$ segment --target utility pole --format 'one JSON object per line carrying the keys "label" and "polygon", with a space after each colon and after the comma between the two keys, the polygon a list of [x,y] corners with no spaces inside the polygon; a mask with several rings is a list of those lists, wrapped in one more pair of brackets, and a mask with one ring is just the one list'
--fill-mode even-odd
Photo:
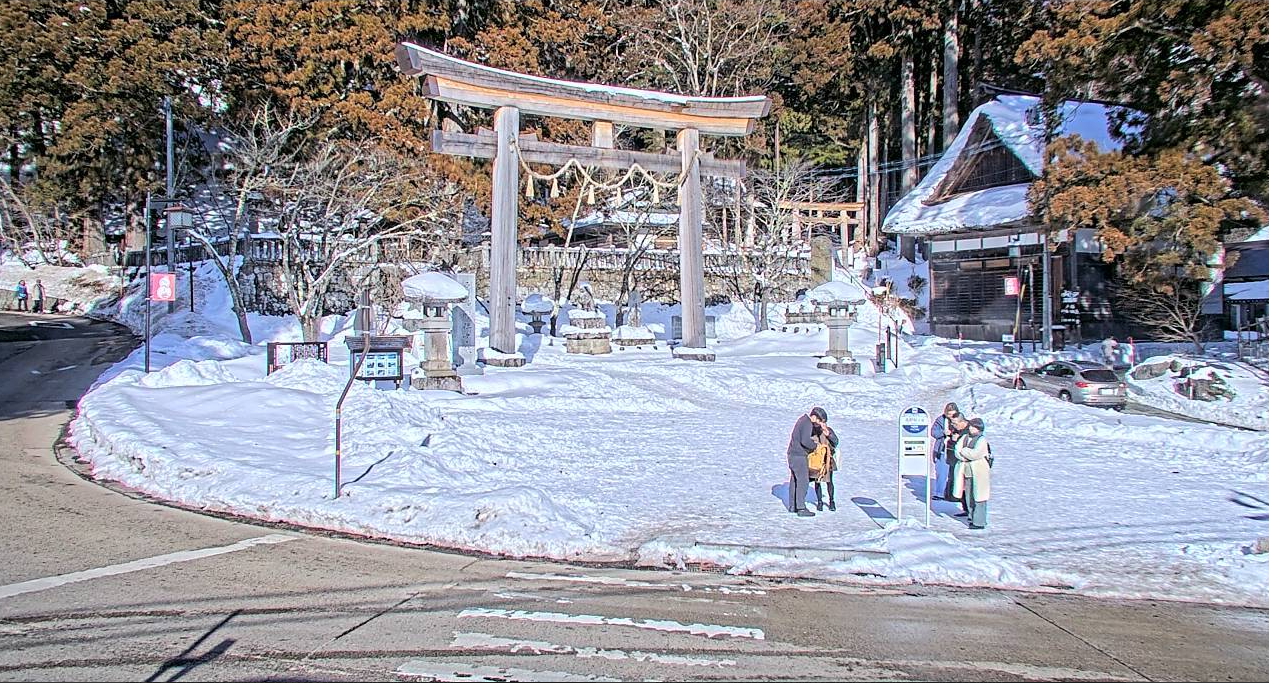
{"label": "utility pole", "polygon": [[152,250],[151,237],[151,198],[149,193],[147,192],[143,216],[145,235],[145,263],[146,275],[143,287],[145,299],[145,336],[144,365],[145,373],[150,373],[151,349],[151,311],[150,290]]}
{"label": "utility pole", "polygon": [[1047,229],[1041,233],[1042,245],[1042,306],[1043,346],[1046,351],[1053,351],[1053,346],[1052,276],[1051,269],[1051,257],[1049,233]]}
{"label": "utility pole", "polygon": [[[173,163],[174,156],[173,147],[173,123],[171,97],[164,96],[163,107],[165,117],[166,139],[166,165],[165,208],[170,208],[174,193],[175,177]],[[175,234],[171,224],[170,212],[165,210],[164,214],[166,227],[168,272],[177,273],[176,263]],[[168,313],[174,313],[176,309],[176,301],[168,302]]]}

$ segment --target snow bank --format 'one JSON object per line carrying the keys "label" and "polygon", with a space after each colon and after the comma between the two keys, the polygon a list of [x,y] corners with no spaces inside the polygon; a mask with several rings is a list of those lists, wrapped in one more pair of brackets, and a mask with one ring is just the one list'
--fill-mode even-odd
{"label": "snow bank", "polygon": [[[709,307],[718,320],[714,363],[674,362],[666,350],[630,350],[602,357],[569,355],[548,340],[521,338],[528,365],[463,378],[470,395],[355,386],[345,407],[344,496],[333,497],[333,406],[347,376],[347,354],[338,343],[351,325],[348,315],[325,319],[322,337],[332,340],[330,365],[302,361],[266,378],[260,341],[299,337],[294,318],[252,319],[258,345],[236,342],[225,294],[200,272],[197,311],[159,316],[155,373],[143,376],[136,353],[82,399],[71,440],[99,475],[189,505],[343,531],[508,555],[675,566],[689,562],[714,562],[737,572],[878,583],[911,582],[1018,588],[1064,587],[1089,595],[1222,601],[1269,606],[1269,575],[1264,562],[1243,552],[1265,529],[1230,492],[1269,499],[1269,438],[1262,434],[1066,404],[1036,392],[1018,392],[989,383],[1047,355],[1003,355],[990,346],[911,336],[900,339],[900,367],[879,375],[868,361],[877,328],[861,320],[849,333],[864,374],[844,377],[815,368],[828,339],[822,326],[796,333],[754,332],[754,315],[744,306]],[[920,509],[924,483],[914,478],[895,491],[897,414],[913,404],[935,411],[949,399],[985,421],[996,458],[988,529],[968,531],[953,504],[935,501],[931,530],[893,517],[900,496],[909,515]],[[786,441],[795,419],[818,404],[843,439],[836,510],[807,520],[787,513]],[[782,547],[874,551],[818,561],[763,549]],[[676,308],[650,304],[643,309],[648,326],[663,335]]]}
{"label": "snow bank", "polygon": [[[1211,421],[1269,432],[1269,379],[1264,372],[1253,366],[1235,361],[1221,361],[1184,355],[1167,354],[1150,358],[1134,367],[1128,374],[1127,381],[1132,392],[1151,404],[1169,411]],[[1232,394],[1209,401],[1188,399],[1183,392],[1185,377],[1205,379],[1215,382]]]}

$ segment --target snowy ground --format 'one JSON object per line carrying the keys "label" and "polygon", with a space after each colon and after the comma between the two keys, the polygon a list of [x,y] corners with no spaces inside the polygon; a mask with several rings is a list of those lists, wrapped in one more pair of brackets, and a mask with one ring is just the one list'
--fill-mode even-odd
{"label": "snowy ground", "polygon": [[[328,319],[332,365],[300,363],[265,378],[263,348],[236,343],[229,314],[161,316],[154,365],[165,369],[144,377],[136,353],[82,401],[72,439],[99,474],[186,504],[346,531],[511,555],[671,566],[686,562],[714,562],[737,572],[875,582],[919,582],[1038,589],[1070,588],[1087,594],[1217,601],[1269,606],[1269,557],[1249,550],[1269,529],[1255,500],[1269,500],[1269,435],[1069,405],[1035,392],[1015,392],[990,383],[1019,363],[1036,364],[1039,358],[998,354],[988,348],[918,337],[901,349],[900,371],[845,378],[815,369],[815,354],[826,348],[825,332],[732,334],[746,312],[719,310],[727,340],[716,343],[717,363],[672,360],[667,349],[619,352],[605,357],[573,356],[535,336],[521,339],[529,365],[464,380],[477,395],[354,388],[345,408],[344,496],[332,498],[334,404],[347,375],[343,318]],[[911,520],[896,524],[896,414],[911,403],[936,411],[949,399],[985,419],[996,456],[989,529],[973,532],[941,502],[929,532]],[[785,512],[787,470],[783,453],[793,421],[813,405],[824,405],[843,440],[837,510],[806,520]],[[253,329],[261,339],[298,337],[295,321],[253,317]],[[223,292],[205,286],[196,307],[201,311],[224,311]],[[824,554],[798,560],[776,547],[885,552]],[[876,331],[862,324],[852,332],[852,346],[862,351],[876,342]],[[919,510],[920,479],[905,483],[905,517]],[[656,321],[669,312],[650,308],[645,317]]]}

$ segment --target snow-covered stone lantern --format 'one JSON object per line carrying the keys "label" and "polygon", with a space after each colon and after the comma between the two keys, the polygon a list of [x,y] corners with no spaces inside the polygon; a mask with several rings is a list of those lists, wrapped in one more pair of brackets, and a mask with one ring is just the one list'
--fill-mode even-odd
{"label": "snow-covered stone lantern", "polygon": [[521,310],[531,317],[530,325],[534,334],[541,334],[545,323],[543,317],[553,312],[555,304],[551,299],[538,293],[534,293],[527,296],[521,306]]}
{"label": "snow-covered stone lantern", "polygon": [[450,337],[452,326],[450,315],[451,306],[466,299],[468,295],[467,289],[460,283],[440,273],[428,272],[407,278],[402,284],[405,299],[412,309],[405,314],[410,328],[422,331],[424,336],[424,361],[421,374],[416,371],[411,383],[414,388],[462,391],[461,380],[455,370],[450,351]]}
{"label": "snow-covered stone lantern", "polygon": [[807,297],[812,303],[823,306],[828,310],[824,322],[829,331],[829,342],[826,354],[817,364],[817,368],[830,370],[838,374],[859,374],[859,363],[855,361],[849,347],[849,329],[857,319],[859,306],[865,302],[858,287],[842,281],[833,281],[824,284],[810,291]]}
{"label": "snow-covered stone lantern", "polygon": [[580,292],[573,302],[575,306],[569,313],[569,324],[564,327],[562,331],[566,339],[566,349],[568,353],[599,355],[611,353],[611,330],[608,326],[606,316],[598,309],[590,283],[581,283]]}

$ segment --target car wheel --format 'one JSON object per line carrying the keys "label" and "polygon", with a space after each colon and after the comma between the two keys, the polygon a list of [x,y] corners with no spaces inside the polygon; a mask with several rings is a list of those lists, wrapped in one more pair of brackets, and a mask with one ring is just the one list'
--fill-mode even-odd
{"label": "car wheel", "polygon": [[1025,381],[1020,378],[1016,378],[1014,384],[1014,388],[1018,390],[1026,390],[1027,388]]}
{"label": "car wheel", "polygon": [[1126,406],[1124,405],[1114,405],[1116,406],[1112,406],[1112,409],[1117,412],[1122,412],[1124,411]]}
{"label": "car wheel", "polygon": [[1066,402],[1072,402],[1072,395],[1067,391],[1063,390],[1058,393],[1058,398]]}

